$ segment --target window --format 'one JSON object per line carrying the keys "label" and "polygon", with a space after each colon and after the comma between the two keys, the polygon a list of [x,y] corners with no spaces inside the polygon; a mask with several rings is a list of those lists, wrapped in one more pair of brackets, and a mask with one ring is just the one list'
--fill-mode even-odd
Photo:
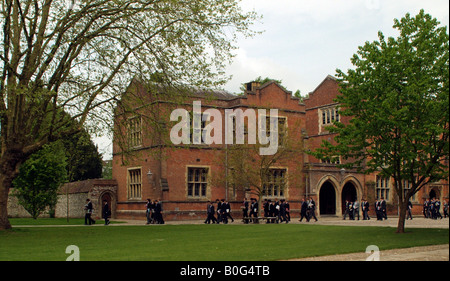
{"label": "window", "polygon": [[335,107],[327,107],[329,108],[324,108],[319,110],[319,119],[321,115],[321,121],[319,121],[319,133],[326,130],[322,129],[327,126],[331,125],[335,122],[340,122],[339,108]]}
{"label": "window", "polygon": [[187,194],[188,198],[199,198],[206,197],[207,193],[208,168],[190,168],[192,167],[188,168],[187,190]]}
{"label": "window", "polygon": [[134,148],[132,147],[137,147],[142,145],[142,129],[141,118],[142,117],[139,116],[128,119],[128,133],[129,147]]}
{"label": "window", "polygon": [[[287,133],[287,117],[279,116],[278,117],[278,141],[279,145],[283,145],[284,142],[286,138],[285,137]],[[266,120],[266,130],[261,129],[261,134],[265,134],[265,136],[268,136],[269,130],[272,130],[271,123],[270,125],[271,117],[269,116],[265,116]]]}
{"label": "window", "polygon": [[[402,186],[404,194],[404,198],[406,198],[407,191],[408,193],[409,191],[410,190],[412,186],[410,182],[405,180],[402,181]],[[415,194],[411,196],[410,200],[415,202],[416,200],[416,194]]]}
{"label": "window", "polygon": [[385,178],[378,176],[376,176],[376,197],[378,198],[382,198],[383,196],[385,200],[388,201],[390,200],[390,178]]}
{"label": "window", "polygon": [[137,199],[142,199],[142,180],[141,169],[139,168],[137,169],[129,169],[128,172],[128,199],[136,200]]}
{"label": "window", "polygon": [[267,197],[284,197],[285,193],[286,185],[286,173],[287,173],[286,169],[270,169],[264,180],[263,185],[263,194]]}
{"label": "window", "polygon": [[206,121],[208,117],[208,115],[204,113],[202,118],[202,113],[195,112],[190,112],[190,120],[192,120],[192,126],[190,134],[190,140],[191,144],[203,144],[205,143],[203,139],[203,132],[207,124],[207,122],[203,120],[204,117]]}
{"label": "window", "polygon": [[339,165],[341,163],[340,158],[340,156],[336,157],[334,157],[321,159],[321,162],[324,164],[328,164]]}

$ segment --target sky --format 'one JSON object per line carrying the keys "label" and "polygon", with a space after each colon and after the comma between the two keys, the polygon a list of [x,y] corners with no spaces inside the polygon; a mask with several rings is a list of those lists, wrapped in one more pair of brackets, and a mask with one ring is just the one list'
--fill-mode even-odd
{"label": "sky", "polygon": [[[409,13],[413,16],[419,13],[421,9],[440,21],[442,25],[449,26],[449,0],[301,0],[242,0],[243,11],[255,11],[263,18],[254,25],[252,29],[264,32],[252,38],[241,38],[237,43],[238,49],[235,53],[234,61],[227,69],[227,74],[232,75],[232,79],[223,88],[231,93],[238,93],[242,83],[249,82],[260,76],[281,80],[284,87],[293,92],[300,90],[303,97],[311,92],[329,75],[336,75],[336,68],[345,71],[352,67],[350,59],[365,42],[377,40],[379,30],[386,36],[397,37],[397,33],[392,27],[395,19],[400,19]],[[112,144],[110,139],[103,137],[93,140],[98,144],[99,148],[105,159],[111,159]]]}

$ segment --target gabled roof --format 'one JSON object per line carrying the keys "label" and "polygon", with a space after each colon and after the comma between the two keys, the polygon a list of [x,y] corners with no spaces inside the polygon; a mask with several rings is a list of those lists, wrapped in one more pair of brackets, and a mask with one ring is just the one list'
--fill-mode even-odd
{"label": "gabled roof", "polygon": [[327,75],[327,76],[313,91],[309,93],[309,95],[313,95],[317,90],[318,89],[328,80],[338,81],[337,80],[337,78],[331,75]]}

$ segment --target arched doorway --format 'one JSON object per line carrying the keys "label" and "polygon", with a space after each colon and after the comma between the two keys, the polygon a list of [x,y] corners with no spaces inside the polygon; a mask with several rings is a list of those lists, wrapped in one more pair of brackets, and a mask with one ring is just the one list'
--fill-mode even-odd
{"label": "arched doorway", "polygon": [[342,214],[346,213],[345,212],[346,206],[345,208],[346,202],[346,201],[353,202],[355,202],[357,199],[357,192],[356,188],[353,183],[349,182],[347,182],[344,186],[342,190],[342,196],[341,200],[342,204]]}
{"label": "arched doorway", "polygon": [[429,193],[429,198],[430,200],[434,198],[439,199],[440,197],[439,189],[438,191],[436,188],[432,188]]}
{"label": "arched doorway", "polygon": [[336,213],[336,194],[335,189],[331,182],[327,181],[322,186],[320,190],[319,197],[320,215],[335,215]]}
{"label": "arched doorway", "polygon": [[114,218],[115,216],[115,200],[113,200],[113,195],[109,192],[105,192],[101,195],[100,199],[99,206],[101,206],[101,214],[102,214],[104,203],[102,203],[106,200],[110,209],[111,213],[111,218]]}

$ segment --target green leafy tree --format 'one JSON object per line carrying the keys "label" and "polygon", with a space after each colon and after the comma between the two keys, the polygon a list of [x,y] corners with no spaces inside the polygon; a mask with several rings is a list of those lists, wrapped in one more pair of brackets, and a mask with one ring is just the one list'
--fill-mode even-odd
{"label": "green leafy tree", "polygon": [[60,142],[50,145],[46,145],[39,151],[33,154],[20,168],[19,175],[13,182],[15,195],[18,199],[20,205],[24,207],[35,220],[36,218],[48,208],[53,210],[57,202],[57,191],[61,184],[67,180],[66,159],[63,146]]}
{"label": "green leafy tree", "polygon": [[[391,177],[397,195],[400,211],[397,232],[403,234],[408,200],[428,183],[448,179],[449,137],[449,37],[446,27],[439,27],[439,22],[423,11],[413,18],[408,14],[400,20],[394,20],[394,26],[399,32],[399,38],[387,38],[379,31],[379,41],[368,42],[358,50],[351,60],[355,68],[346,73],[337,69],[341,90],[337,100],[340,104],[340,114],[351,118],[349,122],[336,123],[329,131],[337,134],[334,143],[324,142],[323,146],[314,153],[318,158],[337,156],[342,156],[344,167],[356,167],[368,173],[378,172],[382,177]],[[411,189],[404,189],[405,183],[410,185]]]}
{"label": "green leafy tree", "polygon": [[102,157],[98,150],[97,146],[93,143],[89,134],[84,129],[82,131],[63,140],[63,144],[65,149],[65,153],[67,160],[68,181],[71,182],[97,178],[101,178],[102,174],[103,164]]}
{"label": "green leafy tree", "polygon": [[[0,6],[0,121],[1,125],[0,142],[1,146],[0,163],[0,230],[12,228],[7,216],[7,206],[9,189],[21,166],[27,158],[45,145],[77,133],[84,127],[90,127],[90,131],[101,132],[110,126],[117,102],[135,76],[144,81],[150,81],[153,73],[159,73],[158,80],[170,85],[190,84],[198,87],[213,88],[221,86],[230,78],[225,75],[225,67],[231,62],[238,35],[251,36],[255,34],[250,28],[257,16],[252,12],[243,12],[238,0],[114,0],[69,1],[65,0],[2,0]],[[72,126],[74,120],[78,122],[76,127]]]}

